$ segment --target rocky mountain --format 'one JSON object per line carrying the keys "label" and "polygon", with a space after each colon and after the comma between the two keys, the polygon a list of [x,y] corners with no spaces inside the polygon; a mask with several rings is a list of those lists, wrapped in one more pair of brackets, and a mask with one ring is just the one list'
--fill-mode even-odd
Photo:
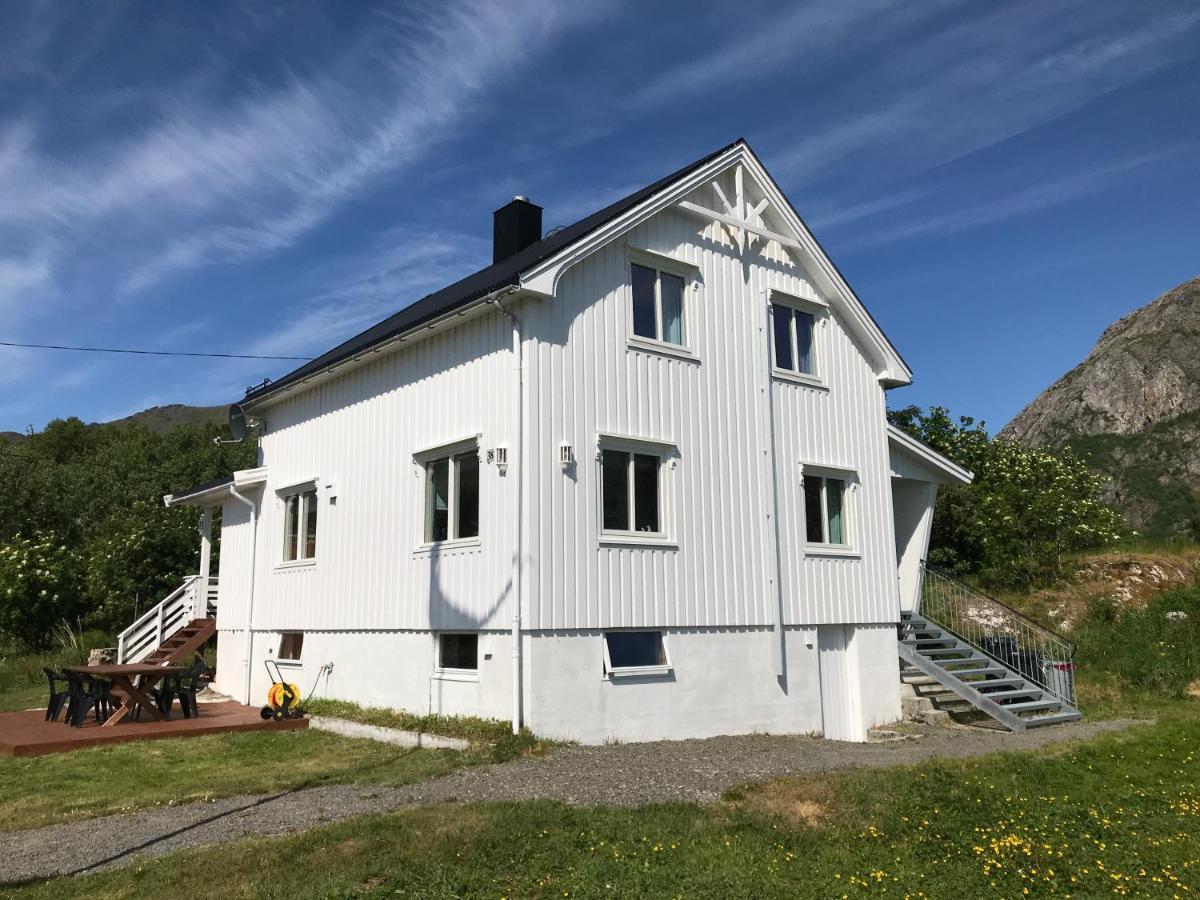
{"label": "rocky mountain", "polygon": [[227,406],[191,406],[180,404],[171,404],[164,406],[156,406],[106,424],[140,424],[155,432],[165,432],[179,425],[192,424],[224,424],[227,420]]}
{"label": "rocky mountain", "polygon": [[1002,430],[999,436],[1038,446],[1056,447],[1068,445],[1080,452],[1095,469],[1113,477],[1109,499],[1122,509],[1135,527],[1154,536],[1200,533],[1200,277],[1170,291],[1113,324],[1102,335],[1087,357],[1039,396]]}

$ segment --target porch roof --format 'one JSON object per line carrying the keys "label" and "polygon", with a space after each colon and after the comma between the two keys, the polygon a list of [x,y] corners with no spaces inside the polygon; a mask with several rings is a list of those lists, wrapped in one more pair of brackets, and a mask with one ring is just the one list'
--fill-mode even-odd
{"label": "porch roof", "polygon": [[163,500],[166,507],[184,506],[211,506],[230,494],[232,489],[255,486],[266,481],[266,467],[261,467],[256,469],[240,470],[211,481],[196,485],[179,492],[165,495]]}
{"label": "porch roof", "polygon": [[[970,484],[973,480],[974,475],[897,427],[889,424],[888,433],[890,456],[890,467],[894,477],[916,477],[922,480],[944,483]],[[913,471],[913,465],[921,473],[918,477]]]}

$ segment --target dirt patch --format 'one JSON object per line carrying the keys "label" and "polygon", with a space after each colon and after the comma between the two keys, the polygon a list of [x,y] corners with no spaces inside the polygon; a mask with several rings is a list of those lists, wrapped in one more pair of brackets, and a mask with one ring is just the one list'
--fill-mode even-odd
{"label": "dirt patch", "polygon": [[751,787],[726,801],[728,805],[741,810],[763,814],[782,819],[793,826],[803,825],[812,828],[821,828],[831,821],[835,804],[832,790],[828,780],[817,781],[809,779],[782,779]]}

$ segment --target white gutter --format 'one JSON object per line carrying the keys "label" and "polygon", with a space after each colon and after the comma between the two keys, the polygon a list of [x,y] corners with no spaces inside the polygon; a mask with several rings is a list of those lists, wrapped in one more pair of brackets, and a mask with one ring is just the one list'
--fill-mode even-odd
{"label": "white gutter", "polygon": [[229,493],[231,497],[250,508],[250,522],[252,530],[251,541],[250,581],[247,600],[247,609],[245,623],[245,665],[244,702],[247,706],[251,705],[252,620],[256,578],[256,560],[258,509],[255,503],[238,492],[236,486],[230,484]]}
{"label": "white gutter", "polygon": [[[524,463],[523,450],[524,405],[523,352],[520,320],[500,303],[500,295],[495,295],[490,301],[499,313],[512,323],[512,350],[515,366],[516,426],[513,453],[516,484],[516,550],[514,564],[513,616],[512,625],[512,734],[519,734],[522,721],[522,616],[522,578],[524,547],[523,478]],[[506,293],[516,291],[515,286]]]}

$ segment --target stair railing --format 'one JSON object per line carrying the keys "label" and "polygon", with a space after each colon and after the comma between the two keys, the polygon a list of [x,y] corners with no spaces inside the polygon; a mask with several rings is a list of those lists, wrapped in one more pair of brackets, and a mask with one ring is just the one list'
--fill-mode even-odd
{"label": "stair railing", "polygon": [[159,603],[142,614],[127,628],[118,635],[117,660],[119,664],[136,663],[145,658],[193,619],[206,617],[209,613],[209,606],[215,604],[217,578],[210,578],[207,586],[202,590],[199,575],[185,578],[181,585]]}
{"label": "stair railing", "polygon": [[919,597],[919,613],[973,646],[977,650],[1009,667],[1072,707],[1076,707],[1074,645],[1056,632],[1031,620],[1013,608],[922,565],[922,582]]}

